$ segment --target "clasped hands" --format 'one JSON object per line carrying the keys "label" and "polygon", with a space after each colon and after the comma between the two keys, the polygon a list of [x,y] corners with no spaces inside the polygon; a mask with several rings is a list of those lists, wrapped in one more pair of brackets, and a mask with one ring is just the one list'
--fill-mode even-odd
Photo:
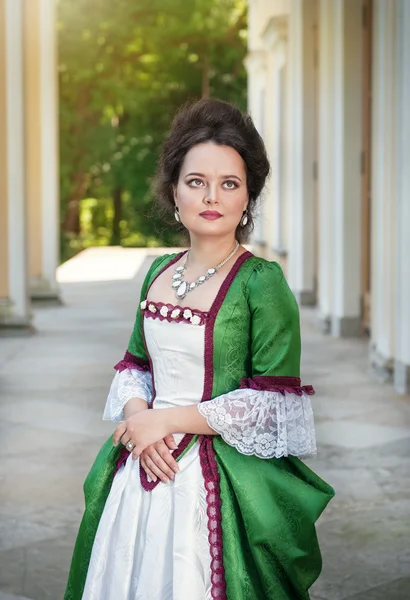
{"label": "clasped hands", "polygon": [[162,409],[154,410],[143,409],[131,415],[116,428],[113,437],[113,442],[116,447],[120,441],[124,446],[131,441],[134,445],[132,453],[134,459],[140,458],[141,465],[149,477],[154,481],[160,480],[165,483],[172,479],[179,470],[178,465],[171,452],[177,448],[173,435],[168,431],[166,415]]}

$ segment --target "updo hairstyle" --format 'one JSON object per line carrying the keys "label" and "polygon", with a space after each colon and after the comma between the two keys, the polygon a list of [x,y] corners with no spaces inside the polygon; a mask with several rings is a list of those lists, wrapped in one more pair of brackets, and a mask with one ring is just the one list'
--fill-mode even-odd
{"label": "updo hairstyle", "polygon": [[191,148],[198,144],[209,142],[234,148],[243,159],[246,170],[249,201],[248,208],[248,224],[244,227],[237,225],[236,236],[239,242],[246,241],[250,232],[253,231],[256,202],[264,187],[265,181],[269,173],[270,167],[263,140],[257,131],[250,116],[242,113],[235,105],[216,99],[203,99],[194,103],[183,106],[174,118],[169,135],[162,146],[154,188],[157,201],[164,204],[173,211],[175,207],[174,196],[174,187],[177,185],[182,164],[186,155]]}

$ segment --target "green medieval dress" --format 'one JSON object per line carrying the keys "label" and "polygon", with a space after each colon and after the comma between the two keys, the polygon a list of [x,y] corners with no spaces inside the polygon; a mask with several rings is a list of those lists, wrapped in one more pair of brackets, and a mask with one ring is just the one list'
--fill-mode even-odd
{"label": "green medieval dress", "polygon": [[116,373],[107,402],[105,417],[118,423],[126,400],[136,395],[145,398],[152,409],[197,403],[198,409],[219,436],[175,434],[178,448],[173,452],[181,468],[171,483],[153,482],[122,447],[114,447],[111,438],[103,445],[84,484],[86,507],[75,546],[65,600],[280,600],[309,600],[309,589],[320,573],[322,561],[314,524],[335,492],[300,460],[316,451],[310,396],[314,393],[311,386],[300,386],[300,331],[298,306],[278,264],[244,253],[236,260],[208,312],[150,301],[150,287],[155,278],[178,260],[182,254],[161,256],[154,261],[143,283],[135,324],[125,356],[116,366]]}

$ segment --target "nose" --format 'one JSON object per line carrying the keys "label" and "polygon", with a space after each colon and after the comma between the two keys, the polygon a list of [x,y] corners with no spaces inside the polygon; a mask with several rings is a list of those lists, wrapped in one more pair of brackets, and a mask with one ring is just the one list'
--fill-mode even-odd
{"label": "nose", "polygon": [[214,205],[212,204],[218,203],[217,190],[217,185],[215,185],[209,184],[206,189],[206,192],[204,196],[204,202],[209,205]]}

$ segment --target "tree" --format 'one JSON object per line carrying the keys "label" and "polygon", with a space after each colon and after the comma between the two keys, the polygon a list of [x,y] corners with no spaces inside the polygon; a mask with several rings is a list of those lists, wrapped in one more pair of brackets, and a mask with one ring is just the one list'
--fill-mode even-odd
{"label": "tree", "polygon": [[[151,202],[150,185],[155,169],[159,145],[165,136],[175,110],[186,101],[206,96],[214,96],[235,102],[244,109],[246,104],[246,77],[242,61],[246,52],[246,6],[243,0],[155,0],[149,2],[122,0],[59,0],[60,80],[61,180],[63,257],[89,243],[136,244],[177,244],[178,239],[170,228],[158,229],[157,219],[148,216]],[[81,225],[81,203],[89,210],[87,228]],[[92,203],[83,203],[86,197],[95,198]]]}

